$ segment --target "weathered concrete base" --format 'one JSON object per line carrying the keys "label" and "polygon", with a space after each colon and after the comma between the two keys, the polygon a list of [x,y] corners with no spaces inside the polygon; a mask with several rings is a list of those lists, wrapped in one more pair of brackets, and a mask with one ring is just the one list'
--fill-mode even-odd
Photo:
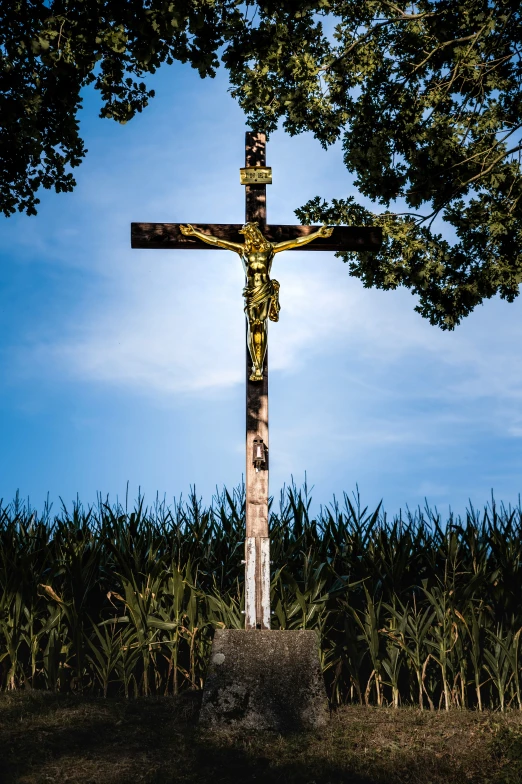
{"label": "weathered concrete base", "polygon": [[227,727],[285,732],[318,727],[326,723],[329,713],[324,683],[320,667],[317,634],[312,631],[233,630],[216,630],[214,639],[210,663],[205,684],[199,722],[204,727]]}

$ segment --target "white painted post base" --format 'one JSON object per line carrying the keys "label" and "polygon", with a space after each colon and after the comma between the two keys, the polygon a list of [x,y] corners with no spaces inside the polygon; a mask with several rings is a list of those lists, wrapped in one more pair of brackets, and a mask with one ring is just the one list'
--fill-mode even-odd
{"label": "white painted post base", "polygon": [[[245,544],[245,629],[252,629],[260,628],[265,629],[270,629],[270,541],[268,537],[247,537]],[[256,586],[260,589],[256,596]]]}

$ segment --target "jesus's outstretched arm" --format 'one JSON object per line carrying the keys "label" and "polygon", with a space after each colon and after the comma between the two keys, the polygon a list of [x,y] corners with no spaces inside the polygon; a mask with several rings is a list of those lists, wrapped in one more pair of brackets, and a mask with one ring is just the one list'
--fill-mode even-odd
{"label": "jesus's outstretched arm", "polygon": [[210,245],[215,246],[234,251],[241,254],[245,248],[243,244],[236,243],[203,233],[190,224],[186,225],[180,225],[181,233],[187,236],[194,236]]}
{"label": "jesus's outstretched arm", "polygon": [[296,247],[307,244],[318,238],[325,238],[330,237],[333,231],[333,227],[322,226],[318,231],[308,235],[277,243],[273,243],[274,253],[276,253]]}

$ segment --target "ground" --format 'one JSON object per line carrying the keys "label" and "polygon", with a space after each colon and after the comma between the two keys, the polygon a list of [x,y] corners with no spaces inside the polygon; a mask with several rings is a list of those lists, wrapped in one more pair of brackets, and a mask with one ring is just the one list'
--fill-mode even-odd
{"label": "ground", "polygon": [[328,726],[319,731],[282,737],[272,734],[199,731],[197,724],[200,694],[194,691],[175,698],[104,699],[26,691],[0,694],[0,784],[47,784],[69,782],[75,784],[173,784],[178,782],[224,784],[258,782],[265,784],[406,784],[522,784],[522,711],[503,713],[458,711],[432,712],[409,708],[344,707],[333,713]]}

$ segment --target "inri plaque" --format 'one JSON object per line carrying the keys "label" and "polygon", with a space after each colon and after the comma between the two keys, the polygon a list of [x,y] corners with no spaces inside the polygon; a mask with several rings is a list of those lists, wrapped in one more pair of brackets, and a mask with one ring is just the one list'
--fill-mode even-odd
{"label": "inri plaque", "polygon": [[263,185],[272,184],[272,167],[254,166],[256,167],[246,167],[240,168],[240,182],[242,185],[263,184]]}

